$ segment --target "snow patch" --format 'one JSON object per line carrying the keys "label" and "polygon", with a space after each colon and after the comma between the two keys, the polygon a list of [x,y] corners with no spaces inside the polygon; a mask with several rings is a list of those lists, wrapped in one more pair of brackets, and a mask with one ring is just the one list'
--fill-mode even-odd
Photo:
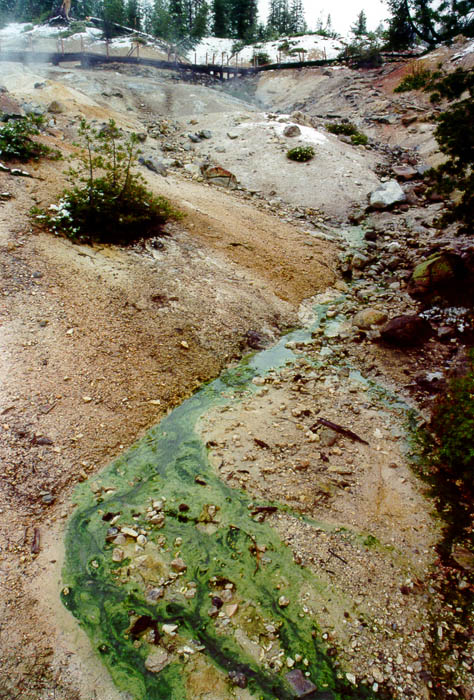
{"label": "snow patch", "polygon": [[[275,132],[279,136],[283,136],[283,132],[287,126],[294,125],[298,126],[301,132],[300,136],[288,138],[288,144],[299,143],[308,143],[320,145],[328,141],[325,135],[314,128],[298,124],[289,120],[284,122],[270,120],[254,122],[246,121],[240,125],[240,129],[248,129],[256,127]],[[279,115],[279,118],[287,119],[289,115]]]}
{"label": "snow patch", "polygon": [[462,51],[454,55],[451,59],[452,62],[457,61],[469,54],[474,52],[474,40],[470,42],[463,48],[463,50]]}
{"label": "snow patch", "polygon": [[[297,37],[282,37],[275,41],[261,42],[243,47],[238,53],[238,63],[252,63],[255,54],[262,53],[268,54],[271,63],[281,62],[297,62],[301,60],[319,60],[336,58],[344,47],[341,41],[315,35],[306,35]],[[229,62],[234,64],[237,60],[233,50],[236,40],[212,37],[202,38],[200,43],[185,55],[191,61],[201,64],[206,62],[220,64]],[[281,47],[288,43],[290,53],[283,51]],[[300,55],[295,52],[299,49],[305,52]]]}

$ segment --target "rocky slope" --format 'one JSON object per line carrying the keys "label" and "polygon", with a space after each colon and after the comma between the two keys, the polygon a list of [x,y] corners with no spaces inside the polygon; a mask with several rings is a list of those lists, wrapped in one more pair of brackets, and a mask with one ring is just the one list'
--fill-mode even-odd
{"label": "rocky slope", "polygon": [[[325,582],[335,599],[310,602],[342,673],[396,698],[472,697],[472,649],[459,639],[469,634],[468,623],[454,619],[432,579],[439,530],[418,482],[406,465],[401,438],[403,428],[397,406],[386,409],[357,378],[354,371],[423,413],[450,369],[460,345],[459,330],[471,322],[468,308],[431,309],[429,339],[420,325],[384,330],[385,321],[430,307],[426,295],[410,296],[413,265],[448,245],[467,276],[470,269],[469,246],[445,233],[445,246],[434,224],[443,203],[427,200],[419,173],[437,158],[428,105],[418,95],[395,97],[391,90],[408,66],[359,72],[344,68],[266,74],[257,82],[215,88],[178,82],[175,75],[120,66],[92,71],[2,64],[3,110],[44,110],[49,121],[44,140],[70,154],[80,116],[100,124],[113,117],[120,127],[143,134],[143,173],[153,191],[170,197],[187,215],[158,246],[131,248],[77,246],[33,227],[27,213],[33,204],[48,205],[64,185],[63,164],[44,161],[29,167],[32,179],[1,173],[0,240],[2,263],[2,467],[0,579],[2,598],[0,698],[124,698],[111,684],[76,623],[59,608],[61,546],[73,485],[92,476],[198,386],[247,351],[271,344],[286,328],[314,321],[314,306],[324,307],[323,322],[310,341],[292,348],[300,358],[299,369],[275,372],[233,412],[229,422],[212,412],[202,424],[203,435],[213,446],[213,463],[221,478],[256,497],[281,500],[293,509],[270,518],[301,564],[316,572],[325,567]],[[189,697],[210,699],[208,679],[219,684],[218,697],[248,697],[214,671],[204,670]],[[368,147],[355,146],[325,131],[325,122],[348,118],[370,137]],[[399,202],[366,211],[369,193],[395,179],[403,189]],[[310,430],[319,416],[364,436],[371,446],[355,445],[329,428]],[[339,528],[368,533],[395,553],[391,559],[347,536]],[[288,146],[313,143],[317,154],[307,165],[286,160]],[[230,171],[235,189],[216,187],[203,163]],[[317,541],[294,514],[299,512],[325,522]],[[455,572],[456,586],[463,590],[470,585],[466,569]],[[378,345],[379,334],[395,337],[395,345]],[[296,137],[282,133],[291,124],[300,128]],[[462,628],[446,648],[453,624]],[[438,648],[444,649],[443,668],[438,668]],[[447,61],[461,51],[460,45],[442,58]],[[452,62],[470,61],[470,53]],[[323,360],[316,373],[311,363]]]}

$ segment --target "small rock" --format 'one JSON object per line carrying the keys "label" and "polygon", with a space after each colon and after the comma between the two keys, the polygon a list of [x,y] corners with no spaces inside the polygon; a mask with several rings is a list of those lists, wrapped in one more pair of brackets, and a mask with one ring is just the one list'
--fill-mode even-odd
{"label": "small rock", "polygon": [[286,679],[295,694],[295,697],[300,698],[311,694],[318,689],[317,688],[314,683],[304,676],[303,672],[299,669],[295,669],[286,674]]}
{"label": "small rock", "polygon": [[112,555],[112,560],[115,562],[121,562],[124,558],[124,551],[118,548],[115,548]]}
{"label": "small rock", "polygon": [[224,610],[226,614],[229,618],[235,615],[238,610],[239,606],[237,603],[236,603],[225,606]]}
{"label": "small rock", "polygon": [[410,166],[393,166],[392,171],[397,178],[404,181],[414,179],[418,174],[416,169]]}
{"label": "small rock", "polygon": [[178,626],[177,624],[163,624],[162,627],[162,631],[163,633],[171,636],[175,636]]}
{"label": "small rock", "polygon": [[187,566],[183,560],[182,558],[177,558],[173,560],[172,559],[171,566],[170,564],[172,570],[179,573],[184,572],[187,570]]}
{"label": "small rock", "polygon": [[155,602],[160,599],[164,597],[164,587],[157,587],[159,588],[154,588],[148,591],[146,595],[146,599],[151,602]]}
{"label": "small rock", "polygon": [[121,532],[122,534],[132,538],[135,539],[138,537],[139,533],[135,530],[134,529],[127,526],[123,526],[125,527],[121,527]]}
{"label": "small rock", "polygon": [[163,648],[158,648],[152,651],[146,659],[144,665],[147,670],[153,673],[159,673],[164,667],[170,663],[170,658],[168,654]]}
{"label": "small rock", "polygon": [[283,608],[287,607],[290,603],[290,601],[287,597],[282,595],[282,596],[279,597],[278,602],[279,607]]}
{"label": "small rock", "polygon": [[236,671],[231,671],[227,674],[229,678],[234,685],[243,689],[247,687],[247,682],[248,684],[247,678],[244,673]]}
{"label": "small rock", "polygon": [[458,544],[454,544],[451,551],[451,555],[454,560],[467,571],[474,572],[474,553],[465,547]]}
{"label": "small rock", "polygon": [[286,137],[292,138],[301,135],[301,130],[299,126],[295,125],[289,125],[283,130],[283,135]]}
{"label": "small rock", "polygon": [[156,159],[151,157],[145,157],[139,156],[138,161],[139,163],[153,172],[159,174],[164,177],[167,177],[168,172],[164,164]]}
{"label": "small rock", "polygon": [[49,105],[47,109],[50,113],[56,114],[60,114],[66,111],[64,106],[61,102],[54,100],[53,100]]}

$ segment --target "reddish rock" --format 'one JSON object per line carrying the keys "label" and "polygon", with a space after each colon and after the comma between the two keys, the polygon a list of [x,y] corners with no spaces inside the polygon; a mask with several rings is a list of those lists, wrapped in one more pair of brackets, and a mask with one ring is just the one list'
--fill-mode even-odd
{"label": "reddish rock", "polygon": [[393,318],[385,325],[381,332],[381,339],[386,342],[396,346],[405,347],[421,345],[425,342],[432,336],[433,332],[432,328],[428,321],[415,314],[411,315],[404,315]]}
{"label": "reddish rock", "polygon": [[392,171],[397,178],[397,179],[405,181],[410,180],[418,176],[417,170],[409,165],[401,165],[397,166],[393,166]]}
{"label": "reddish rock", "polygon": [[204,178],[209,182],[213,184],[234,189],[237,185],[237,179],[231,172],[218,165],[214,166],[206,166],[201,166],[201,171]]}

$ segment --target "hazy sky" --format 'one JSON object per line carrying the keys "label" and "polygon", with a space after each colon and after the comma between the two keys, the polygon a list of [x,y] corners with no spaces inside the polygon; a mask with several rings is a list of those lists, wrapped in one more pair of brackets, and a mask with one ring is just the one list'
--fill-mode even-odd
{"label": "hazy sky", "polygon": [[[344,34],[354,22],[359,12],[363,9],[367,16],[367,23],[369,31],[375,29],[381,20],[385,19],[389,14],[386,4],[380,0],[303,0],[305,11],[306,20],[310,29],[314,31],[318,17],[322,14],[324,22],[329,12],[331,14],[332,24],[335,30],[339,33]],[[268,14],[269,0],[259,0],[259,16],[262,21],[266,21]]]}

